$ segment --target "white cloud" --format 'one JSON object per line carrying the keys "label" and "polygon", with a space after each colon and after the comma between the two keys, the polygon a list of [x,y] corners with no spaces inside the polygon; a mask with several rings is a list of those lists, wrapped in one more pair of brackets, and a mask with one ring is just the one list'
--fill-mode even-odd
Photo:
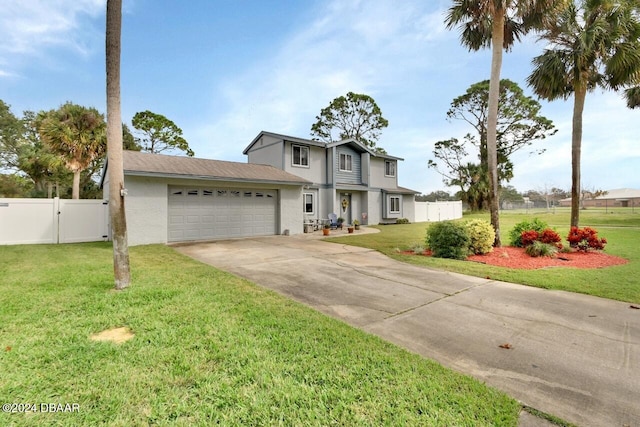
{"label": "white cloud", "polygon": [[[217,88],[217,101],[221,96],[226,106],[224,113],[196,131],[196,139],[208,140],[221,138],[249,142],[260,129],[308,137],[310,127],[321,108],[327,106],[332,99],[349,91],[366,93],[374,98],[384,111],[392,111],[395,87],[429,67],[435,67],[440,59],[426,52],[443,33],[441,17],[442,11],[424,10],[425,6],[423,2],[408,2],[382,1],[373,3],[356,1],[335,1],[322,5],[312,14],[316,19],[301,26],[267,59],[253,64],[252,68],[239,76],[230,77]],[[241,159],[233,150],[238,149],[231,145],[226,148],[219,146],[204,153],[202,149],[197,151],[204,155],[215,155]]]}
{"label": "white cloud", "polygon": [[[50,47],[61,47],[75,52],[81,55],[87,55],[92,49],[93,42],[98,34],[95,28],[87,27],[84,22],[87,16],[94,18],[105,12],[105,0],[21,0],[17,1],[5,2],[0,9],[0,39],[4,41],[0,46],[0,63],[17,65],[24,56],[43,56]],[[4,70],[5,76],[13,74],[13,71]]]}

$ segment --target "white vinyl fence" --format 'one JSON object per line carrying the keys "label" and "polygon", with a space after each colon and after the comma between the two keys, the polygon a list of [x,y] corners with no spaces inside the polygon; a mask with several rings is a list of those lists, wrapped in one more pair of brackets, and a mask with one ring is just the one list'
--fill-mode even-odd
{"label": "white vinyl fence", "polygon": [[462,201],[444,201],[442,202],[415,202],[415,222],[423,222],[427,221],[431,222],[449,220],[462,218],[463,214],[462,205]]}
{"label": "white vinyl fence", "polygon": [[65,243],[100,241],[108,241],[108,205],[106,201],[100,200],[69,200],[56,198],[52,199],[0,198],[0,245],[22,244]]}

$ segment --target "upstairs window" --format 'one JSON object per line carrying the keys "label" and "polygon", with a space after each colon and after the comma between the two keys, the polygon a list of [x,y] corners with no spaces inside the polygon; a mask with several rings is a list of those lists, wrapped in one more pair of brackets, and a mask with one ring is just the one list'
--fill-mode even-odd
{"label": "upstairs window", "polygon": [[302,146],[296,145],[292,145],[292,163],[294,166],[309,167],[309,147]]}
{"label": "upstairs window", "polygon": [[340,171],[346,171],[351,172],[352,170],[352,156],[349,154],[340,154],[339,161],[339,167]]}
{"label": "upstairs window", "polygon": [[387,160],[386,162],[385,160],[385,176],[391,177],[395,177],[396,175],[396,162]]}

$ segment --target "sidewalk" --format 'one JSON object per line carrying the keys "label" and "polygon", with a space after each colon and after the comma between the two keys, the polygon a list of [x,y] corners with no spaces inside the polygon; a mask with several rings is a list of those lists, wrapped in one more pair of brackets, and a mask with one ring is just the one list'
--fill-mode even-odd
{"label": "sidewalk", "polygon": [[359,230],[354,229],[354,233],[349,233],[347,225],[342,227],[344,228],[330,229],[329,236],[324,236],[322,229],[309,233],[300,234],[292,237],[296,238],[307,239],[311,239],[315,240],[320,239],[327,237],[332,237],[355,236],[365,234],[371,234],[380,232],[380,230],[372,227],[364,226],[360,226]]}

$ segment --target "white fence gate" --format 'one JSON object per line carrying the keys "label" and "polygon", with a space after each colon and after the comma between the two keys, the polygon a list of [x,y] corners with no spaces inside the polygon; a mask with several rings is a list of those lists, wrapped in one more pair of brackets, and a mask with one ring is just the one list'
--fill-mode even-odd
{"label": "white fence gate", "polygon": [[51,199],[1,198],[0,203],[0,245],[22,244],[65,243],[100,241],[108,241],[108,202],[101,200],[71,200],[55,198]]}
{"label": "white fence gate", "polygon": [[462,201],[444,201],[442,202],[415,202],[415,222],[436,221],[442,221],[462,218],[463,214],[462,205]]}

